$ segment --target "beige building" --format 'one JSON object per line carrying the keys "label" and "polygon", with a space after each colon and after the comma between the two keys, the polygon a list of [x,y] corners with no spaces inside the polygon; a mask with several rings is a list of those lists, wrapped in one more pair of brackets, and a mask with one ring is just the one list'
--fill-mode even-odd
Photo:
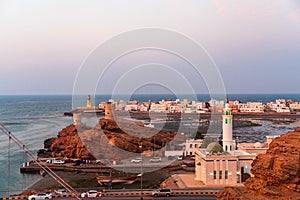
{"label": "beige building", "polygon": [[269,148],[270,143],[277,137],[278,137],[277,135],[273,135],[271,136],[266,136],[266,142],[262,143],[261,142],[249,143],[240,143],[237,145],[237,149],[241,151],[244,151],[251,154],[256,154],[256,155],[260,154],[264,154]]}
{"label": "beige building", "polygon": [[243,182],[252,175],[250,173],[251,164],[255,158],[257,154],[251,154],[244,151],[236,150],[235,142],[232,138],[232,117],[231,110],[228,103],[227,103],[224,110],[223,119],[223,137],[222,142],[223,146],[216,142],[209,144],[206,149],[197,149],[195,157],[195,180],[201,181],[207,185],[224,185],[231,185]]}
{"label": "beige building", "polygon": [[232,185],[237,183],[241,183],[251,176],[250,173],[251,164],[255,158],[256,155],[241,151],[236,150],[231,152],[223,151],[222,147],[217,143],[211,143],[207,149],[199,149],[196,155],[195,162],[195,171],[196,175],[195,179],[203,182],[204,184],[209,185],[221,184]]}
{"label": "beige building", "polygon": [[185,150],[184,155],[187,156],[194,156],[196,152],[201,146],[203,142],[203,140],[201,139],[187,139],[185,145]]}

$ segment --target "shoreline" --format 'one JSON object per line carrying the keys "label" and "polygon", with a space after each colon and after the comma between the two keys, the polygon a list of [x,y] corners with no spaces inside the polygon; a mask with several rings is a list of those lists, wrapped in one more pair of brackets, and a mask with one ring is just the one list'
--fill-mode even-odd
{"label": "shoreline", "polygon": [[[210,113],[160,113],[156,112],[140,111],[114,111],[114,115],[125,116],[129,116],[133,118],[140,119],[150,119],[150,115],[152,117],[173,117],[175,118],[185,116],[189,117],[192,116],[208,117],[221,115],[223,114],[222,112]],[[273,118],[300,118],[300,113],[286,113],[268,112],[264,112],[260,113],[256,112],[233,112],[232,115],[237,118],[241,117],[250,118],[260,117]],[[88,113],[82,113],[83,115],[88,117],[91,116],[95,116],[95,115],[99,117],[104,116],[104,113],[92,112]],[[71,111],[69,112],[65,112],[63,116],[67,116],[72,117],[74,112],[75,111]]]}

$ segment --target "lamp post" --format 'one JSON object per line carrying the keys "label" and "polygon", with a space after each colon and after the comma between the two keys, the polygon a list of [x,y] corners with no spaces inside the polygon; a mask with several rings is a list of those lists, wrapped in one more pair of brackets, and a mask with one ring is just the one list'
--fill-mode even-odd
{"label": "lamp post", "polygon": [[141,180],[140,179],[141,183],[140,181],[141,186],[140,184],[141,190],[140,199],[143,200],[143,164],[142,149],[142,141],[139,145],[141,157],[141,174],[140,178]]}

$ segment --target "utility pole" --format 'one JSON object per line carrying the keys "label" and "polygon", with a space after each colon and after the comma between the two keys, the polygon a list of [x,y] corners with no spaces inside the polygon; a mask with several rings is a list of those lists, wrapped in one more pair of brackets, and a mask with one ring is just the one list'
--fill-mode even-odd
{"label": "utility pole", "polygon": [[140,180],[141,182],[141,186],[140,184],[141,190],[140,199],[143,200],[143,164],[142,149],[142,142],[140,142],[139,146],[141,158],[141,176]]}

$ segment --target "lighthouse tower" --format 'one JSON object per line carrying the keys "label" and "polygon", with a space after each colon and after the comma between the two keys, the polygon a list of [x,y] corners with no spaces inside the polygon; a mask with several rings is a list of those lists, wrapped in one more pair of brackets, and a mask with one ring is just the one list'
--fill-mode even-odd
{"label": "lighthouse tower", "polygon": [[87,97],[87,105],[86,106],[87,108],[91,108],[92,107],[91,98],[89,94]]}
{"label": "lighthouse tower", "polygon": [[223,123],[223,147],[224,151],[230,152],[235,150],[235,142],[236,141],[232,140],[232,115],[231,110],[229,106],[228,99],[224,109],[223,120],[222,125]]}

